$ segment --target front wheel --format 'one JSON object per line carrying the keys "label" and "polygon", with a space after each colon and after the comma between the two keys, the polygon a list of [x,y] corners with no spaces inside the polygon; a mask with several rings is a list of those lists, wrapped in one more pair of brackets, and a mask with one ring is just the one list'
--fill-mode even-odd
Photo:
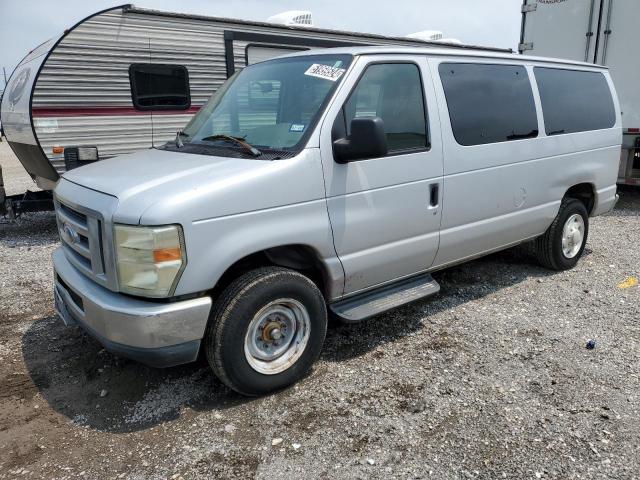
{"label": "front wheel", "polygon": [[565,198],[562,202],[558,213],[552,224],[543,235],[534,241],[534,249],[539,262],[545,267],[559,271],[571,269],[575,266],[582,255],[586,245],[589,227],[587,210],[582,202],[573,198]]}
{"label": "front wheel", "polygon": [[325,302],[321,292],[311,280],[297,272],[279,267],[267,267],[248,272],[238,278],[227,287],[213,307],[205,343],[208,362],[218,377],[229,387],[242,394],[252,396],[264,394],[288,386],[303,377],[319,357],[326,333],[327,323],[327,314]]}

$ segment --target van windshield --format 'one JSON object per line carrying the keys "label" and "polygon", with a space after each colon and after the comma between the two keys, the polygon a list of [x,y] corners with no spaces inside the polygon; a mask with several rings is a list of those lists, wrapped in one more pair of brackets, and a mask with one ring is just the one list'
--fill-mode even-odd
{"label": "van windshield", "polygon": [[[276,59],[248,66],[230,78],[193,118],[180,134],[177,143],[188,147],[211,145],[215,146],[216,154],[225,154],[217,149],[232,151],[236,154],[246,150],[246,143],[263,153],[268,150],[289,151],[299,150],[317,122],[319,116],[352,60],[352,55],[313,55]],[[245,144],[245,149],[237,140]]]}

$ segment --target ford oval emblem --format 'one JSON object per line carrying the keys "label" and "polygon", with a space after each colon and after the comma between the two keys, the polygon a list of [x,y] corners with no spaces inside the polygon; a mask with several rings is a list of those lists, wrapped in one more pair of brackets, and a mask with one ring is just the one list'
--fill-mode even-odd
{"label": "ford oval emblem", "polygon": [[69,243],[73,244],[77,244],[80,242],[80,238],[78,233],[68,224],[64,223],[62,228],[63,234],[65,238]]}

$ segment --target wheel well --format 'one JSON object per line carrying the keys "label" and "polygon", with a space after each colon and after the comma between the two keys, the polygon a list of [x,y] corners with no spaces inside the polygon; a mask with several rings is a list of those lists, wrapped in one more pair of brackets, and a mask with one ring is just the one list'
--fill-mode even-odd
{"label": "wheel well", "polygon": [[248,255],[232,264],[223,274],[215,285],[212,294],[216,296],[236,278],[246,272],[263,266],[279,266],[298,271],[312,280],[318,287],[326,298],[328,293],[328,275],[316,251],[310,247],[303,245],[286,245],[267,249]]}
{"label": "wheel well", "polygon": [[577,199],[581,201],[584,205],[588,213],[591,214],[593,208],[595,203],[595,192],[592,184],[586,183],[582,183],[573,186],[567,190],[564,197],[569,197]]}

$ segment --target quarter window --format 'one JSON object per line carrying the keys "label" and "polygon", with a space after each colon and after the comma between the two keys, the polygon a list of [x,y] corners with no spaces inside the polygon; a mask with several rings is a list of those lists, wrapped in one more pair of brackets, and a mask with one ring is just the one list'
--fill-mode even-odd
{"label": "quarter window", "polygon": [[540,95],[542,105],[546,134],[551,135],[587,131],[610,128],[614,126],[616,121],[616,114],[610,89],[603,74],[598,72],[582,71],[536,67],[534,72]]}
{"label": "quarter window", "polygon": [[187,69],[183,66],[179,65],[149,64],[131,64],[129,71],[133,106],[139,110],[181,110],[188,109],[191,103],[190,96],[189,81]]}
{"label": "quarter window", "polygon": [[427,144],[426,118],[422,83],[417,65],[409,63],[371,64],[363,74],[344,107],[347,134],[350,134],[350,125],[352,118],[377,116],[383,120],[389,152],[425,148]]}
{"label": "quarter window", "polygon": [[537,117],[533,94],[526,69],[522,66],[480,64],[442,63],[438,68],[448,106],[452,129],[457,142],[462,145],[469,146],[517,140],[536,137],[538,133]]}

